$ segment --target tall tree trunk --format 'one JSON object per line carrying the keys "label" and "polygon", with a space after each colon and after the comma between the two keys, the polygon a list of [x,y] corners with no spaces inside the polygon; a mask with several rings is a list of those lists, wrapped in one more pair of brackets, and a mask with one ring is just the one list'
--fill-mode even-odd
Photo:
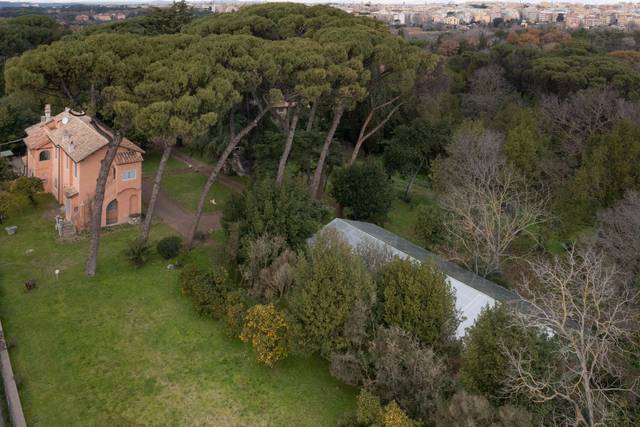
{"label": "tall tree trunk", "polygon": [[281,157],[279,162],[276,180],[276,182],[278,185],[282,184],[284,178],[287,161],[291,151],[294,137],[299,117],[299,111],[297,107],[293,114],[290,125],[288,127],[288,131],[284,149]]}
{"label": "tall tree trunk", "polygon": [[414,184],[416,178],[423,166],[424,161],[421,161],[416,169],[412,175],[409,181],[405,191],[405,198],[408,198],[411,190]]}
{"label": "tall tree trunk", "polygon": [[317,107],[318,101],[315,101],[312,106],[309,115],[306,128],[306,131],[309,132],[312,130],[317,110]]}
{"label": "tall tree trunk", "polygon": [[163,152],[158,169],[155,175],[152,191],[143,226],[142,237],[146,242],[149,237],[151,225],[162,178],[173,148],[173,144],[165,142]]}
{"label": "tall tree trunk", "polygon": [[311,183],[310,190],[312,197],[317,197],[321,181],[325,161],[327,156],[336,130],[344,111],[344,105],[341,103],[336,106],[332,123],[327,135],[323,146],[320,155]]}
{"label": "tall tree trunk", "polygon": [[109,142],[107,146],[107,151],[104,158],[101,162],[100,170],[96,184],[96,192],[92,207],[90,223],[90,236],[89,253],[86,265],[85,274],[90,277],[95,276],[97,263],[97,258],[99,249],[101,225],[102,213],[102,209],[104,200],[106,185],[110,169],[117,152],[118,148],[123,137],[120,131],[116,131],[114,135],[108,138]]}
{"label": "tall tree trunk", "polygon": [[400,97],[398,96],[375,107],[370,110],[362,126],[356,143],[350,159],[348,163],[350,166],[356,160],[362,145],[366,140],[380,130],[403,104],[402,102],[394,106],[383,120],[370,131],[367,133],[367,129],[376,111],[382,109],[400,99]]}
{"label": "tall tree trunk", "polygon": [[209,176],[206,182],[200,198],[194,222],[190,231],[187,243],[187,248],[191,248],[196,234],[210,188],[215,182],[226,161],[237,145],[249,132],[255,128],[263,117],[272,108],[269,106],[261,111],[255,118],[240,131],[237,135],[233,135]]}

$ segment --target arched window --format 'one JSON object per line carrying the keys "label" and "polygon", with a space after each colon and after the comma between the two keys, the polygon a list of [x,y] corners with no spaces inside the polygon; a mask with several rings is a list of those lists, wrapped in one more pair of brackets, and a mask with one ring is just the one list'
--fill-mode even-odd
{"label": "arched window", "polygon": [[39,152],[39,161],[48,161],[50,158],[50,151],[48,150],[44,150]]}

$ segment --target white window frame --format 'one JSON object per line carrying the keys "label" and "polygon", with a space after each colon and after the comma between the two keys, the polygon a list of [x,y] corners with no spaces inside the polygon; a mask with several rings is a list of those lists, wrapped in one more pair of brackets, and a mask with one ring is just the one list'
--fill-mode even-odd
{"label": "white window frame", "polygon": [[137,173],[135,169],[130,169],[132,170],[125,170],[122,174],[122,181],[128,181],[135,180],[137,177]]}

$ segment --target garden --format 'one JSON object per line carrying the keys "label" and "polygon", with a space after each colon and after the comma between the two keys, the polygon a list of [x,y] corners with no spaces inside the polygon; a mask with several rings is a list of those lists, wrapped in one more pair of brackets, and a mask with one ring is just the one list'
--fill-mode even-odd
{"label": "garden", "polygon": [[[90,279],[83,275],[87,241],[59,242],[55,236],[52,217],[56,205],[50,197],[38,195],[38,207],[10,221],[18,227],[17,235],[0,235],[0,310],[25,413],[30,425],[177,425],[333,425],[355,409],[355,391],[330,377],[326,364],[317,358],[291,357],[271,369],[260,365],[249,347],[225,334],[223,324],[199,315],[177,287],[178,272],[167,269],[167,263],[153,250],[149,262],[137,269],[128,264],[122,252],[129,241],[140,232],[135,228],[125,227],[105,231],[101,244],[98,274]],[[214,242],[191,251],[190,261],[203,267],[220,258],[221,244]],[[153,228],[152,241],[171,234],[171,229],[159,224]],[[36,280],[37,288],[27,293],[23,283],[30,278]],[[305,406],[299,405],[303,395]],[[60,270],[58,279],[53,273]]]}

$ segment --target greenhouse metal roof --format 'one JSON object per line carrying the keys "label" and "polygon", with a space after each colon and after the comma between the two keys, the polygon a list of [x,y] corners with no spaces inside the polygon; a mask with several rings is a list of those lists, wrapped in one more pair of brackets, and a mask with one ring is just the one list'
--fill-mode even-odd
{"label": "greenhouse metal roof", "polygon": [[525,301],[515,293],[457,265],[447,261],[436,255],[374,224],[351,220],[337,218],[326,225],[323,229],[332,229],[340,232],[348,243],[354,248],[364,242],[371,242],[380,244],[391,251],[393,255],[403,259],[412,259],[422,262],[427,261],[431,262],[445,274],[456,295],[456,306],[463,318],[456,334],[460,337],[464,335],[466,329],[474,323],[483,308],[487,306],[492,306],[499,302],[505,303],[520,308],[526,305]]}

